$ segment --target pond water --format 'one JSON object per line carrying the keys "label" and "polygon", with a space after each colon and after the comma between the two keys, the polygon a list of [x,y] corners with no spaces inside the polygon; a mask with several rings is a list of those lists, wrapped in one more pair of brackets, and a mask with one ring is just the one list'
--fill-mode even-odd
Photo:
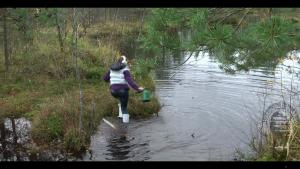
{"label": "pond water", "polygon": [[[188,62],[178,68],[173,69],[185,60],[190,54],[186,54],[178,58],[174,58],[168,57],[160,68],[156,70],[156,89],[155,93],[163,106],[159,113],[159,117],[155,117],[145,120],[131,120],[130,124],[126,126],[126,134],[127,138],[118,138],[118,132],[105,123],[100,124],[98,132],[92,138],[91,146],[89,152],[84,156],[82,160],[90,161],[115,160],[129,160],[134,161],[138,160],[171,161],[226,161],[235,160],[235,150],[250,151],[248,144],[251,138],[256,132],[261,122],[263,111],[273,104],[283,101],[290,102],[293,107],[298,110],[300,105],[298,94],[290,95],[289,90],[297,91],[299,83],[299,79],[298,74],[300,66],[296,59],[285,60],[274,70],[269,70],[265,68],[253,69],[248,72],[238,72],[234,75],[228,74],[219,68],[219,63],[209,57],[208,53],[200,53],[197,57],[193,56]],[[123,125],[113,117],[111,121],[118,125]],[[299,57],[299,53],[295,52],[292,56]],[[295,70],[292,74],[288,71]]]}

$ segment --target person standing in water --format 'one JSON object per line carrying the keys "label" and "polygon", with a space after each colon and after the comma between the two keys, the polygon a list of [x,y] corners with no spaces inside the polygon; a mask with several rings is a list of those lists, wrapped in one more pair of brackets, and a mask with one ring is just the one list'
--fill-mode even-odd
{"label": "person standing in water", "polygon": [[116,98],[119,99],[120,103],[118,104],[119,108],[119,118],[122,118],[123,123],[129,123],[129,114],[127,110],[127,106],[129,97],[129,86],[133,89],[138,92],[142,92],[144,89],[143,87],[139,87],[132,78],[128,65],[126,56],[121,56],[116,63],[112,64],[109,71],[104,75],[103,80],[107,82],[110,82],[110,87],[111,95]]}

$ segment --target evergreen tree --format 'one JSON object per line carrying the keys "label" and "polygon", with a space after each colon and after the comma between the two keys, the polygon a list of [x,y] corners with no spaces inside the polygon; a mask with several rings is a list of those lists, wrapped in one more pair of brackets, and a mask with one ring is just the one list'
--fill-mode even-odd
{"label": "evergreen tree", "polygon": [[[273,68],[285,57],[289,51],[296,50],[299,45],[299,25],[292,20],[281,14],[285,11],[280,10],[264,9],[254,9],[250,8],[240,9],[236,8],[232,9],[212,8],[210,9],[202,8],[200,9],[153,9],[147,18],[146,23],[146,32],[141,39],[141,47],[151,51],[162,52],[165,50],[173,50],[190,51],[194,52],[200,50],[208,52],[222,64],[222,68],[228,71],[245,70],[256,67],[265,66]],[[180,36],[180,31],[190,31],[191,39],[184,42]]]}

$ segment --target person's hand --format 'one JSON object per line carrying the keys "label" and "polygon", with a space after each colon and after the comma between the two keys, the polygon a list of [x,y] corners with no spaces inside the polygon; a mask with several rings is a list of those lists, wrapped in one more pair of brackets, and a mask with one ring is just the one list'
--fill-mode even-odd
{"label": "person's hand", "polygon": [[141,92],[145,89],[143,87],[139,87],[138,89],[139,91],[137,92]]}

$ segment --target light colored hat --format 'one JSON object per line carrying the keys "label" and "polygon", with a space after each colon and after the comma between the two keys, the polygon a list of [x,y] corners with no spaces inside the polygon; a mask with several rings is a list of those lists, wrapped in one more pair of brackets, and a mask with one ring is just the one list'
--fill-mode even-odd
{"label": "light colored hat", "polygon": [[123,58],[122,62],[123,64],[127,64],[128,63],[127,60],[126,56],[122,55],[121,57]]}

